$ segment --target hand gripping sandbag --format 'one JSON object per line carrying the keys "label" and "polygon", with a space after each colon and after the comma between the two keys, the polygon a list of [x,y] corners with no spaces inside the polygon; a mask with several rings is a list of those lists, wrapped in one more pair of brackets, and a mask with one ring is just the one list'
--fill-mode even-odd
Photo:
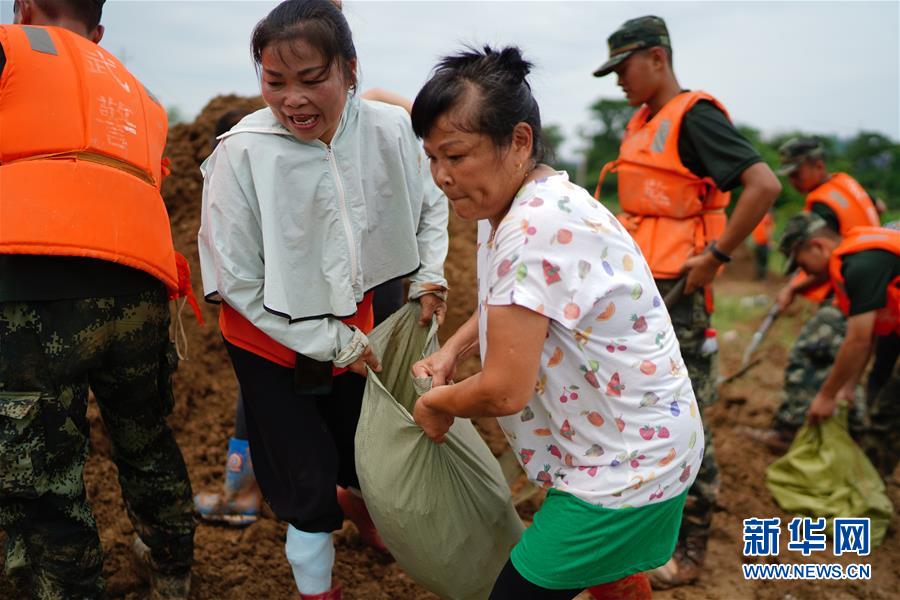
{"label": "hand gripping sandbag", "polygon": [[847,408],[842,406],[837,415],[817,425],[803,425],[787,453],[768,467],[766,474],[766,484],[779,506],[789,512],[814,517],[826,517],[828,521],[828,533],[833,535],[833,517],[870,517],[871,545],[878,546],[884,538],[893,510],[892,504],[885,492],[885,487],[878,473],[865,454],[856,444],[847,431]]}
{"label": "hand gripping sandbag", "polygon": [[[368,334],[372,347],[383,363],[381,373],[369,372],[356,439],[356,466],[364,498],[378,531],[396,561],[415,581],[447,600],[485,599],[523,530],[500,466],[469,420],[457,418],[443,445],[434,444],[414,422],[411,413],[418,396],[410,369],[413,363],[438,349],[435,324],[429,328],[418,325],[419,304],[409,303]],[[416,380],[418,386],[430,387],[430,381]]]}

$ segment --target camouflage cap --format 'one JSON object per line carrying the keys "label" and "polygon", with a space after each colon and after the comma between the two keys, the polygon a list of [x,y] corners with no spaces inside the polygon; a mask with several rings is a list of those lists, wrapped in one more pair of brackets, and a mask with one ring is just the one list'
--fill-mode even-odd
{"label": "camouflage cap", "polygon": [[643,16],[627,21],[608,37],[609,59],[592,74],[596,77],[601,77],[610,73],[636,50],[658,46],[671,47],[669,35],[665,22],[662,18],[654,16]]}
{"label": "camouflage cap", "polygon": [[778,175],[783,176],[789,175],[794,171],[806,160],[812,158],[824,158],[825,150],[823,143],[819,139],[812,137],[798,137],[789,139],[780,146],[779,151],[779,156],[781,165],[777,172]]}
{"label": "camouflage cap", "polygon": [[801,244],[811,238],[813,234],[827,225],[826,221],[814,213],[808,212],[802,212],[791,217],[785,226],[779,245],[779,249],[787,258],[785,266],[785,273],[788,274],[797,269],[796,252]]}

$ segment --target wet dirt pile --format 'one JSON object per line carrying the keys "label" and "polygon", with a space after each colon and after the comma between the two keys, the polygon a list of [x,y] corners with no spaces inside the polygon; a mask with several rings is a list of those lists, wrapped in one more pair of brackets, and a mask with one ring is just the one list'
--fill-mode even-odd
{"label": "wet dirt pile", "polygon": [[[800,583],[745,582],[740,571],[742,518],[780,516],[784,524],[790,517],[774,505],[762,481],[765,468],[775,457],[735,431],[739,425],[766,426],[777,405],[786,348],[767,345],[761,366],[721,391],[719,403],[707,414],[715,432],[715,444],[722,475],[722,488],[711,539],[706,574],[698,585],[656,595],[661,598],[890,598],[900,586],[900,542],[896,533],[896,521],[883,546],[861,561],[873,564],[872,582]],[[216,307],[200,302],[208,325],[201,328],[185,310],[189,360],[183,361],[175,377],[176,407],[170,420],[185,457],[195,491],[220,489],[226,444],[233,431],[236,383],[216,326]],[[275,599],[296,597],[292,576],[283,553],[284,527],[267,511],[257,524],[242,530],[200,525],[197,531],[193,599]],[[192,267],[195,293],[201,294],[196,237],[199,222],[202,181],[197,165],[209,154],[216,120],[229,109],[260,107],[260,99],[224,96],[213,99],[193,123],[172,126],[167,149],[173,172],[164,184],[164,195],[170,214],[176,248],[187,256]],[[133,533],[122,502],[106,433],[93,402],[89,410],[93,450],[85,471],[87,492],[94,510],[106,556],[104,571],[111,597],[133,600],[146,596],[146,588],[133,573],[128,555]],[[410,580],[391,559],[363,546],[349,522],[337,535],[336,581],[348,599],[422,599],[435,597]],[[451,216],[451,239],[446,271],[452,289],[445,333],[453,332],[475,308],[475,227]],[[742,271],[746,263],[726,274],[718,288],[719,295],[774,295],[778,282],[762,285],[750,282]],[[730,373],[737,367],[743,349],[757,322],[739,323],[735,342],[722,344],[722,372]],[[505,450],[505,441],[493,419],[480,419],[477,424],[496,455]],[[848,562],[828,555],[807,559],[784,552],[772,562]],[[787,317],[776,323],[787,335],[799,329],[798,319]],[[0,575],[0,598],[18,598],[8,582]],[[522,517],[529,518],[541,501],[539,495],[521,507]],[[457,379],[477,371],[477,358],[461,366]],[[900,505],[898,486],[893,482],[888,488],[895,505]]]}

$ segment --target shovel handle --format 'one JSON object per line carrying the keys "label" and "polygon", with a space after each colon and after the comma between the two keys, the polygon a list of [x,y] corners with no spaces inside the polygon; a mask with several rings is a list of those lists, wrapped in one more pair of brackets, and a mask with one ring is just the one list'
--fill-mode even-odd
{"label": "shovel handle", "polygon": [[687,278],[686,274],[680,278],[669,292],[664,296],[664,303],[667,309],[671,310],[683,296]]}

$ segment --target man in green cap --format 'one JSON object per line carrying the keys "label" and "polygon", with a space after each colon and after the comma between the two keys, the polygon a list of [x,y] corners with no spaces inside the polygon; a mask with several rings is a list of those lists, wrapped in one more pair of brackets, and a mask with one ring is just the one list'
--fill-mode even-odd
{"label": "man in green cap", "polygon": [[[803,326],[790,351],[784,377],[781,403],[769,429],[748,430],[749,434],[777,453],[785,452],[805,419],[810,404],[828,375],[846,333],[846,319],[831,301],[832,287],[801,271],[797,273],[778,294],[777,303],[783,312],[799,294],[817,304],[817,310]],[[829,228],[839,236],[844,236],[855,226],[879,226],[877,203],[852,177],[844,173],[831,174],[826,167],[824,143],[813,137],[796,137],[786,141],[779,149],[781,167],[777,173],[787,177],[796,190],[807,195],[803,211],[819,216]],[[864,404],[858,401],[850,415],[850,429],[856,434],[862,430]],[[879,368],[873,375],[873,382],[884,381],[889,374]]]}
{"label": "man in green cap", "polygon": [[834,291],[834,303],[846,319],[846,330],[831,369],[818,389],[805,415],[808,421],[815,423],[834,415],[838,401],[854,403],[856,386],[874,351],[876,362],[886,363],[889,375],[872,396],[871,424],[862,435],[862,446],[882,476],[889,477],[895,469],[900,455],[900,366],[896,353],[889,353],[890,345],[877,344],[879,340],[896,338],[900,331],[900,231],[879,227],[856,227],[842,237],[831,228],[824,219],[810,211],[793,216],[785,227],[780,248],[787,258],[788,272],[800,267],[812,278],[822,281],[829,281]]}
{"label": "man in green cap", "polygon": [[[646,16],[627,21],[608,38],[609,60],[593,73],[600,78],[614,71],[630,105],[638,107],[624,133],[618,159],[605,166],[597,190],[598,199],[604,173],[617,172],[618,199],[623,212],[619,217],[636,241],[649,264],[661,294],[666,295],[685,277],[684,295],[669,310],[699,406],[707,409],[716,399],[717,353],[704,343],[709,332],[712,303],[711,283],[720,269],[765,215],[782,189],[776,177],[750,143],[733,126],[723,105],[706,92],[683,90],[673,71],[671,39],[665,23],[660,17]],[[690,583],[699,576],[704,559],[719,481],[710,433],[707,427],[704,460],[688,496],[678,545],[670,562],[651,573],[651,580],[658,589]],[[730,191],[739,185],[745,189],[726,223],[725,208],[730,200]]]}

